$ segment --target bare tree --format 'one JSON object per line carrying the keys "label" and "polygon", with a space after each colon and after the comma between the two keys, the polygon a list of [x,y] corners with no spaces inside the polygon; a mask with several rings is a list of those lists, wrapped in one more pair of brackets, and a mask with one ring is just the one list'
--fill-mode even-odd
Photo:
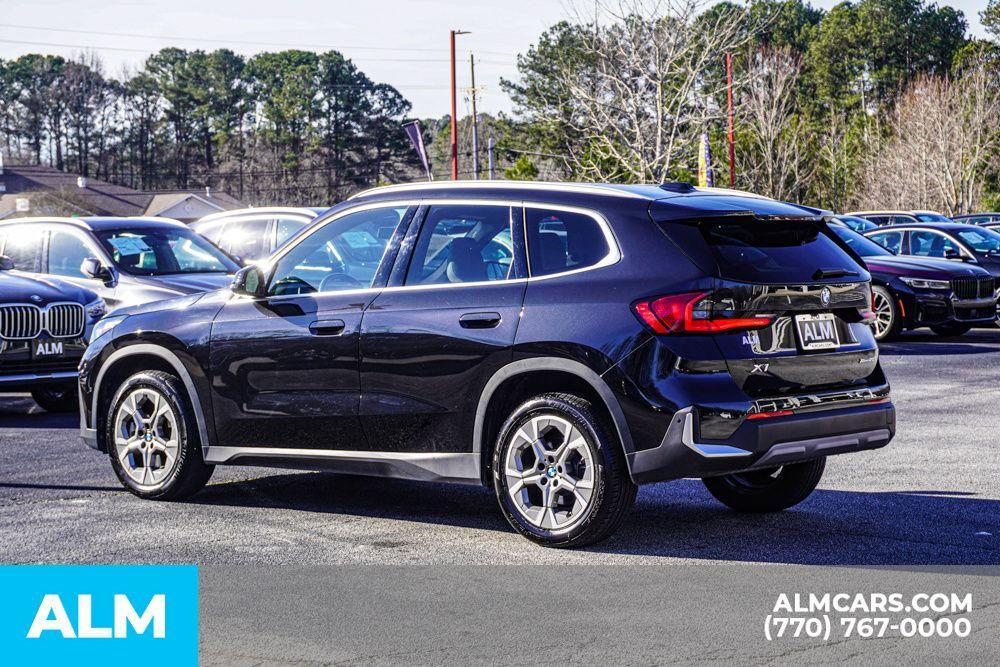
{"label": "bare tree", "polygon": [[816,171],[815,138],[809,124],[796,110],[795,92],[801,70],[801,59],[788,49],[764,48],[750,55],[748,66],[749,77],[741,96],[740,112],[742,136],[741,149],[737,152],[740,183],[746,189],[779,199],[802,201]]}
{"label": "bare tree", "polygon": [[597,180],[616,180],[636,182],[667,180],[674,169],[694,163],[695,136],[724,114],[716,100],[722,99],[725,81],[718,73],[722,55],[743,46],[753,34],[746,13],[735,7],[722,7],[717,11],[701,13],[710,4],[702,0],[598,0],[591,31],[580,34],[582,57],[556,64],[554,75],[572,111],[566,121],[578,139],[568,147],[567,163],[573,172]]}
{"label": "bare tree", "polygon": [[1000,89],[995,79],[983,64],[976,64],[966,69],[955,78],[924,76],[919,78],[903,93],[890,121],[891,136],[877,152],[865,171],[864,177],[868,186],[858,199],[861,206],[935,209],[954,214],[975,209],[979,204],[991,159],[995,159],[1000,151]]}

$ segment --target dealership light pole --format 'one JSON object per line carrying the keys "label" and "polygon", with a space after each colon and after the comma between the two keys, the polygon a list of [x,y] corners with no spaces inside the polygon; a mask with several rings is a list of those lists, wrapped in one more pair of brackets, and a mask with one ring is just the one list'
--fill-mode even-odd
{"label": "dealership light pole", "polygon": [[468,31],[454,30],[450,30],[451,94],[451,162],[452,180],[458,180],[458,160],[457,137],[457,122],[456,77],[456,64],[455,41],[456,35],[469,34]]}
{"label": "dealership light pole", "polygon": [[733,83],[732,64],[732,53],[727,53],[725,59],[726,67],[727,89],[727,136],[730,188],[735,187],[735,155],[734,132],[733,93],[732,87]]}

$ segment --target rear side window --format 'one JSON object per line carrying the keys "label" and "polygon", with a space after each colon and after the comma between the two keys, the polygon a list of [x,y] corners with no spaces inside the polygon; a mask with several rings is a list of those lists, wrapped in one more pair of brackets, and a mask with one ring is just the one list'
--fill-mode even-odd
{"label": "rear side window", "polygon": [[267,244],[266,232],[270,223],[270,218],[254,218],[231,222],[226,228],[224,236],[221,240],[223,249],[232,255],[245,259],[259,259],[270,253]]}
{"label": "rear side window", "polygon": [[700,227],[703,237],[714,253],[721,277],[742,282],[761,283],[797,283],[814,281],[818,270],[843,270],[843,277],[847,279],[864,275],[860,266],[831,238],[822,231],[823,223],[807,220],[720,220],[701,222]]}
{"label": "rear side window", "polygon": [[581,269],[596,265],[609,255],[611,249],[601,227],[595,219],[585,214],[538,208],[526,208],[525,213],[528,252],[531,275],[537,277]]}
{"label": "rear side window", "polygon": [[31,228],[26,225],[21,225],[6,230],[6,240],[3,246],[3,254],[12,260],[16,269],[28,272],[41,272],[41,254],[43,231],[37,228]]}
{"label": "rear side window", "polygon": [[894,253],[899,253],[901,248],[903,236],[903,232],[884,232],[870,235],[868,238],[883,246]]}

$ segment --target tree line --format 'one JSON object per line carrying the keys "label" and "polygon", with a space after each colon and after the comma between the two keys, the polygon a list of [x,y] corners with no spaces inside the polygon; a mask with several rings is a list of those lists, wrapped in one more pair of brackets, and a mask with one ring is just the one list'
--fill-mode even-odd
{"label": "tree line", "polygon": [[841,211],[851,208],[933,208],[952,213],[1000,205],[1000,82],[996,75],[1000,61],[1000,1],[992,0],[981,16],[992,40],[969,39],[964,14],[952,8],[913,0],[862,0],[841,3],[826,13],[800,0],[751,0],[747,5],[697,0],[601,0],[579,3],[576,15],[548,29],[518,61],[519,79],[503,83],[516,105],[511,144],[534,146],[549,157],[535,164],[562,177],[633,182],[694,179],[700,134],[709,132],[717,185],[728,185],[724,54],[732,54],[737,188]]}
{"label": "tree line", "polygon": [[[716,185],[728,185],[726,53],[732,55],[736,187],[835,210],[858,208],[933,208],[949,213],[1000,206],[1000,2],[990,0],[981,17],[990,39],[971,39],[962,12],[920,0],[852,0],[824,12],[801,0],[751,0],[746,4],[698,0],[580,0],[567,4],[567,18],[546,30],[517,61],[517,78],[500,83],[513,103],[513,114],[478,115],[480,177],[486,177],[486,139],[496,138],[495,177],[642,182],[695,179],[700,137],[709,133]],[[325,204],[379,183],[422,179],[424,173],[402,128],[411,104],[390,85],[374,82],[341,54],[289,50],[246,58],[224,49],[210,52],[169,48],[152,55],[137,72],[108,77],[96,55],[73,59],[31,54],[0,64],[0,150],[14,160],[43,163],[142,189],[217,187],[253,203]],[[449,176],[449,117],[422,119],[432,168],[437,179]],[[472,178],[471,117],[459,119],[461,175]]]}
{"label": "tree line", "polygon": [[355,190],[408,177],[418,162],[400,125],[411,105],[393,86],[373,81],[337,51],[321,53],[293,50],[244,57],[224,48],[211,52],[166,48],[148,58],[140,70],[117,77],[108,76],[98,56],[84,55],[74,59],[32,53],[0,64],[0,146],[9,160],[46,165],[145,190],[214,186],[252,203],[288,202],[321,204],[341,199]]}

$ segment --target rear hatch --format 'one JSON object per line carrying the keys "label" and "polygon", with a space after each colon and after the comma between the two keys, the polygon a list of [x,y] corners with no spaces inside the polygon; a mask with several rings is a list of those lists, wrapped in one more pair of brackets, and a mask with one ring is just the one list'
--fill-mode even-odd
{"label": "rear hatch", "polygon": [[752,397],[796,396],[861,388],[884,381],[877,367],[877,347],[864,318],[870,310],[870,277],[854,255],[818,216],[766,216],[737,214],[717,215],[685,220],[657,219],[655,206],[650,209],[654,221],[675,245],[715,280],[713,290],[698,297],[690,308],[696,317],[723,324],[710,333],[737,384]]}

